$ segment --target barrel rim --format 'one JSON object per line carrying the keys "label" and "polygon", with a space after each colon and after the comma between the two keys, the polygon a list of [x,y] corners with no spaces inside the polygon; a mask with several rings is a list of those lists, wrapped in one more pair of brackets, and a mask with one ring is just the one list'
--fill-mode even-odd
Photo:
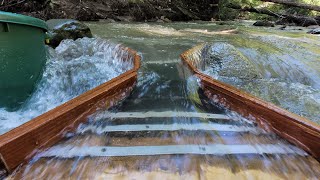
{"label": "barrel rim", "polygon": [[13,13],[8,12],[0,11],[0,22],[2,22],[16,24],[26,25],[40,28],[46,31],[48,31],[48,27],[46,23],[42,20],[37,18],[32,17],[19,14]]}

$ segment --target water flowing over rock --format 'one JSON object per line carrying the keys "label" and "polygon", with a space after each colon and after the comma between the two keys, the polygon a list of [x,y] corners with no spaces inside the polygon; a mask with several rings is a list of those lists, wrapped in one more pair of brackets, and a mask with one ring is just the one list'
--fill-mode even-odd
{"label": "water flowing over rock", "polygon": [[[306,51],[304,47],[297,44],[296,39],[289,38],[284,41],[281,36],[265,36],[247,37],[247,43],[240,43],[235,40],[228,43],[224,42],[219,42],[208,45],[207,52],[204,56],[206,66],[202,71],[218,80],[232,85],[249,93],[261,98],[266,101],[273,103],[299,115],[309,118],[319,123],[320,117],[319,115],[320,105],[319,72],[309,69],[307,65],[302,63],[306,57],[312,57],[315,58],[320,56],[319,54],[314,54],[310,51]],[[308,60],[313,62],[311,58]]]}
{"label": "water flowing over rock", "polygon": [[118,55],[125,52],[118,47],[120,46],[99,38],[83,38],[74,41],[69,39],[62,41],[60,45],[55,49],[49,48],[49,56],[43,76],[35,91],[28,101],[24,104],[22,108],[16,112],[9,112],[3,109],[0,109],[0,134],[20,125],[33,118],[85,92],[98,86],[123,73],[133,67],[133,65],[120,61]]}
{"label": "water flowing over rock", "polygon": [[239,51],[232,45],[227,43],[215,43],[210,47],[208,60],[212,60],[209,63],[212,68],[211,71],[220,75],[223,76],[237,77],[241,79],[252,80],[262,77],[258,70],[250,60]]}

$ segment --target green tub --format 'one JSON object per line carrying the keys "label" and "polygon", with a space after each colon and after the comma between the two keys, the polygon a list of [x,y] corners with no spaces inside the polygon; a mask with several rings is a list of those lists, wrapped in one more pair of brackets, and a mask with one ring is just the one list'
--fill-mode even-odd
{"label": "green tub", "polygon": [[0,11],[0,108],[4,107],[13,110],[19,107],[31,94],[37,82],[42,75],[42,73],[46,60],[45,40],[46,36],[47,26],[45,22],[39,19],[17,14]]}

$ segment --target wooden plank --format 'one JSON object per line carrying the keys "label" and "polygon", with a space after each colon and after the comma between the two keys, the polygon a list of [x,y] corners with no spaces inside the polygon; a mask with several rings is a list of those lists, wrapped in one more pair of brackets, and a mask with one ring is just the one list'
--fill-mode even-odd
{"label": "wooden plank", "polygon": [[260,99],[249,94],[234,87],[216,80],[200,72],[188,57],[195,51],[199,51],[199,46],[195,49],[191,49],[180,55],[182,60],[195,75],[201,79],[201,85],[205,92],[206,96],[213,100],[251,120],[258,122],[259,125],[266,130],[274,132],[283,138],[294,144],[308,152],[317,159],[320,160],[320,125],[317,124],[305,118],[301,117],[281,108]]}
{"label": "wooden plank", "polygon": [[140,125],[142,124],[130,125],[120,125],[106,126],[100,127],[102,126],[89,125],[77,131],[77,132],[81,134],[81,133],[92,132],[98,134],[102,134],[110,132],[126,132],[159,131],[177,131],[181,130],[192,131],[210,131],[231,132],[248,132],[257,133],[257,128],[252,128],[241,126],[228,125],[220,124],[206,123],[184,124],[179,124],[175,123],[177,124],[146,124]]}
{"label": "wooden plank", "polygon": [[147,112],[124,112],[112,113],[108,112],[102,115],[99,115],[98,119],[109,118],[161,118],[170,117],[174,118],[176,117],[195,118],[214,119],[229,120],[231,119],[227,116],[222,114],[200,113],[196,112],[189,112],[171,111],[167,111],[159,112],[149,111]]}
{"label": "wooden plank", "polygon": [[61,105],[6,133],[0,136],[0,156],[3,163],[8,171],[11,172],[22,163],[28,160],[39,151],[51,146],[63,138],[63,134],[76,128],[80,122],[86,121],[88,115],[89,115],[101,108],[108,108],[110,107],[120,100],[126,97],[131,91],[137,80],[137,71],[140,66],[140,56],[138,56],[134,50],[126,49],[132,54],[134,62],[134,68],[119,76],[73,99]]}
{"label": "wooden plank", "polygon": [[66,158],[85,157],[96,157],[135,156],[142,156],[165,155],[178,155],[189,154],[212,155],[251,154],[294,154],[304,156],[308,154],[294,146],[288,145],[275,145],[271,144],[257,145],[234,145],[214,144],[212,145],[175,145],[153,146],[129,146],[125,147],[107,146],[76,147],[72,146],[56,146],[38,155],[37,154],[37,158],[50,157]]}
{"label": "wooden plank", "polygon": [[272,155],[262,156],[258,155],[233,155],[225,156],[203,155],[179,155],[138,156],[116,157],[91,157],[67,159],[59,158],[50,158],[50,162],[47,158],[42,158],[27,166],[21,167],[18,172],[9,176],[8,179],[44,179],[72,179],[165,179],[190,179],[194,180],[213,179],[233,180],[250,178],[255,179],[263,179],[267,180],[271,179],[319,179],[320,175],[320,165],[311,156],[285,155]]}

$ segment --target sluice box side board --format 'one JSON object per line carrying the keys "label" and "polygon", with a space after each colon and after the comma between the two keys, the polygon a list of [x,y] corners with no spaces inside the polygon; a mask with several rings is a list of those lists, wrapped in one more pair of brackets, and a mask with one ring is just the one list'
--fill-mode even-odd
{"label": "sluice box side board", "polygon": [[320,162],[320,126],[312,121],[294,114],[271,103],[266,102],[258,98],[236,88],[232,86],[216,80],[209,76],[199,71],[192,61],[187,57],[191,57],[189,55],[200,49],[198,47],[187,51],[180,56],[184,64],[189,68],[191,72],[201,80],[201,88],[203,88],[205,95],[214,101],[233,111],[234,111],[247,118],[256,121],[259,125],[259,126],[268,131],[273,131],[278,135],[308,152]]}

